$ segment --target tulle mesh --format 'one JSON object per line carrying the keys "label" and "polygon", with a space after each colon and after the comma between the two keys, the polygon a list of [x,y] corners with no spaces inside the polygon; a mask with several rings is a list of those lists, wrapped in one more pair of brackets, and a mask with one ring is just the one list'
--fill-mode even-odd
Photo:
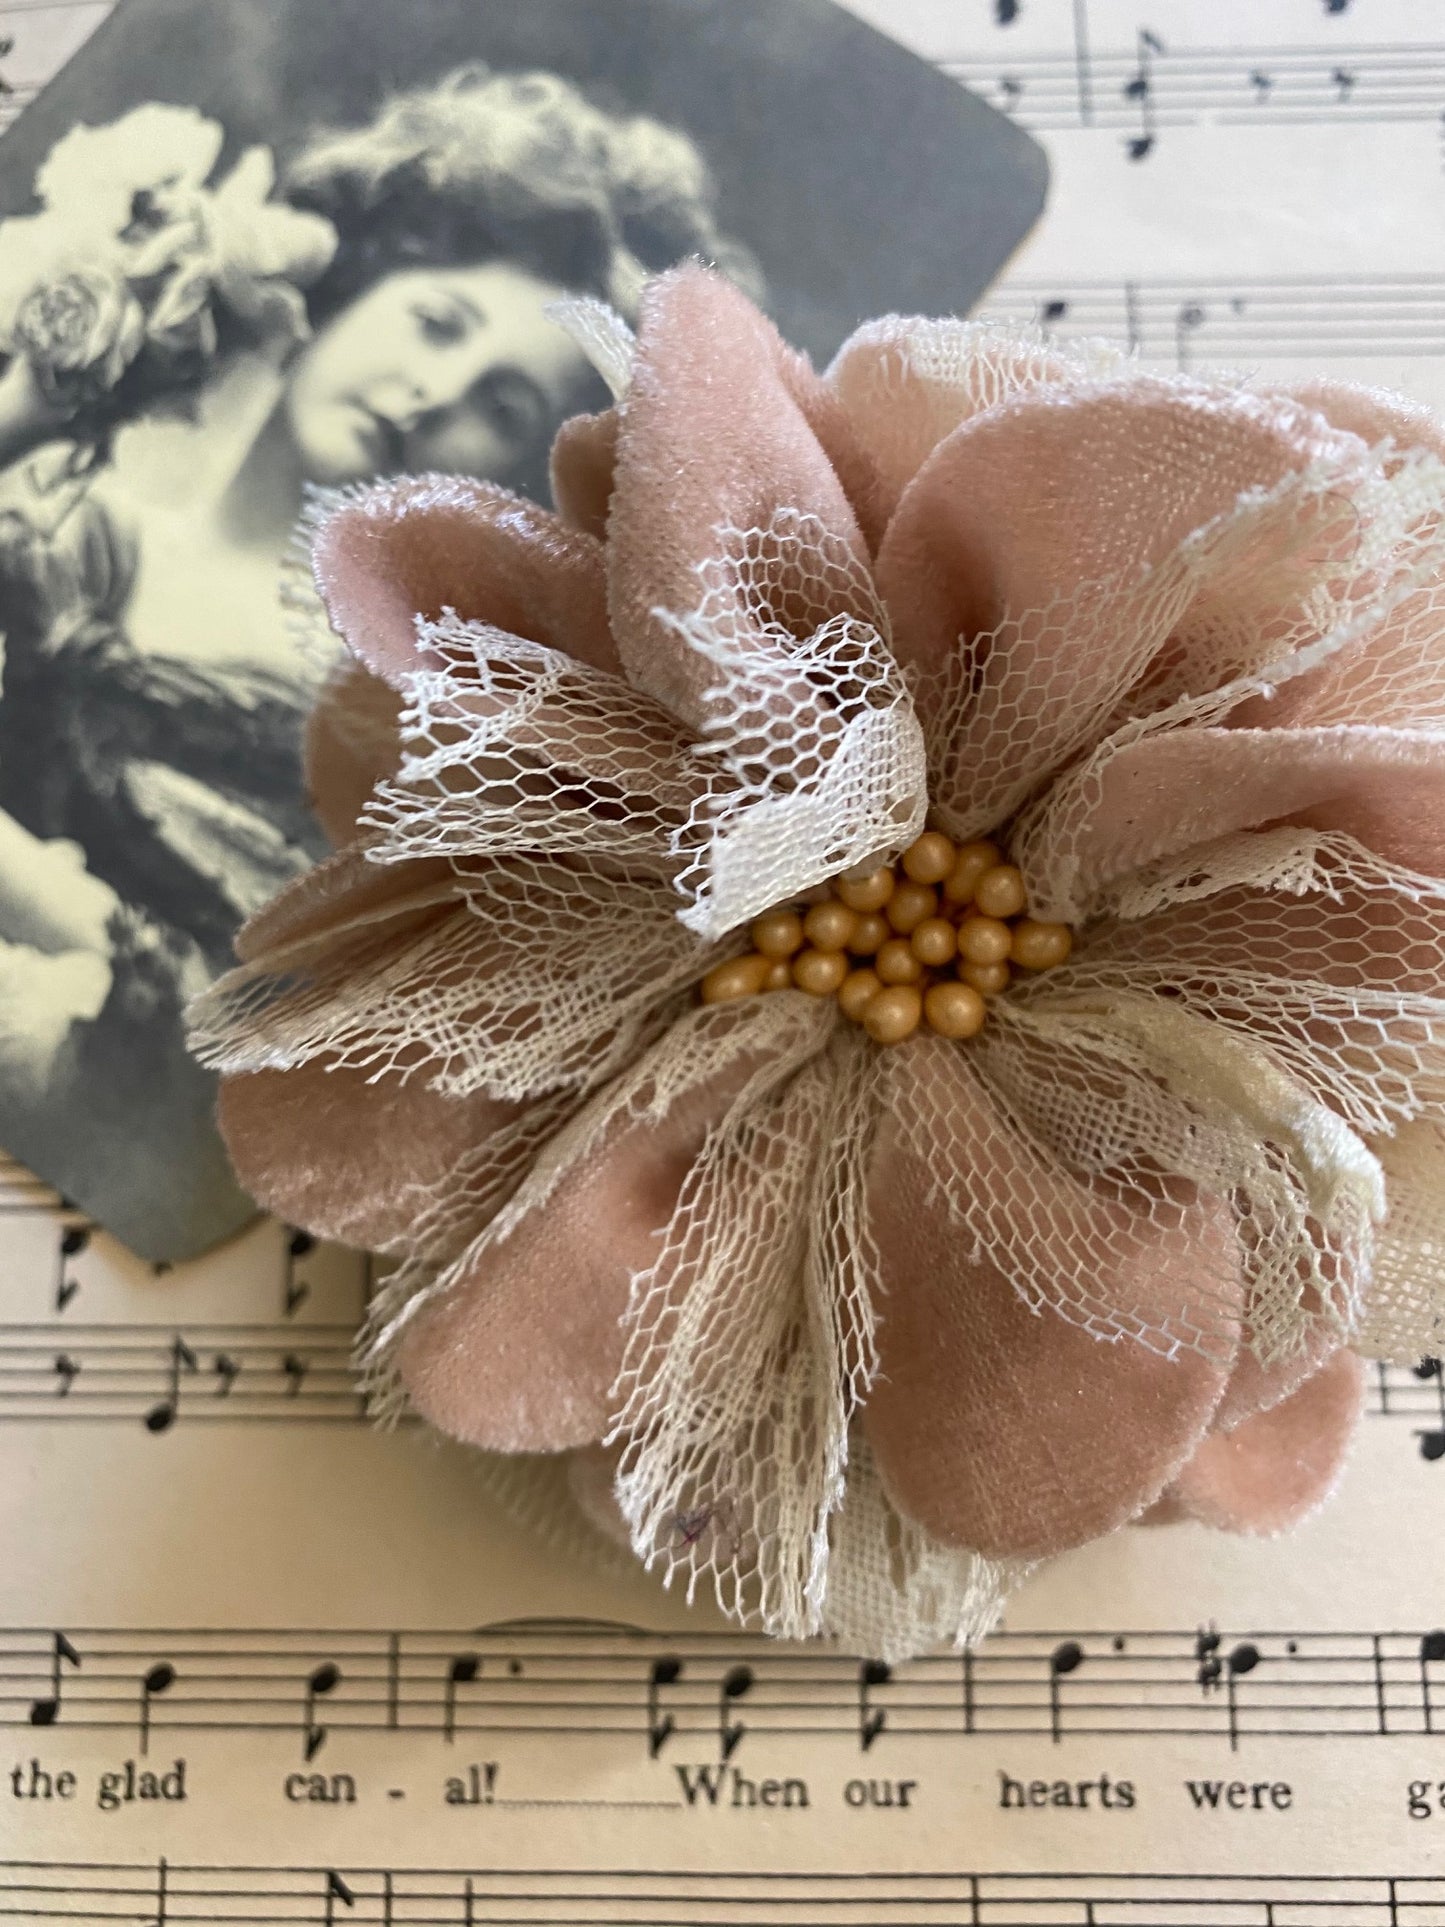
{"label": "tulle mesh", "polygon": [[711,666],[707,735],[697,750],[711,777],[677,844],[686,861],[677,886],[690,898],[682,921],[702,933],[716,936],[827,878],[903,846],[922,828],[928,799],[922,733],[888,644],[887,615],[852,550],[813,517],[785,510],[766,529],[717,531],[717,558],[700,573],[700,603],[685,617],[668,619],[680,646]]}
{"label": "tulle mesh", "polygon": [[[778,1634],[830,1631],[884,1658],[984,1632],[1024,1570],[943,1546],[896,1510],[861,1430],[886,1316],[866,1191],[876,1130],[891,1112],[965,1261],[1001,1275],[1031,1310],[1160,1354],[1297,1363],[1339,1344],[1400,1360],[1445,1343],[1445,883],[1270,805],[1272,777],[1301,747],[1270,728],[1418,731],[1422,766],[1445,727],[1445,471],[1433,455],[1371,446],[1284,398],[1116,373],[1110,353],[1070,353],[968,323],[886,320],[859,332],[827,378],[895,504],[939,441],[963,423],[1036,405],[1058,426],[1081,392],[1113,425],[1095,450],[1097,500],[1076,502],[1021,464],[1012,478],[1043,536],[1030,584],[927,671],[900,666],[908,581],[887,607],[861,554],[812,516],[786,508],[762,528],[715,528],[691,609],[650,609],[647,645],[681,652],[649,685],[682,693],[676,709],[559,652],[450,615],[424,627],[428,661],[405,681],[400,763],[365,808],[361,869],[397,876],[396,901],[379,911],[352,869],[321,886],[315,911],[253,930],[245,964],[203,998],[194,1019],[201,1055],[229,1072],[326,1062],[420,1077],[443,1095],[481,1091],[525,1107],[414,1201],[414,1236],[375,1305],[364,1352],[372,1391],[394,1411],[403,1338],[448,1293],[484,1288],[486,1256],[603,1159],[625,1125],[725,1089],[649,1265],[632,1276],[610,1440],[573,1469],[589,1513],[666,1576]],[[1069,963],[1015,983],[971,1042],[888,1054],[799,991],[699,1008],[693,987],[712,962],[743,948],[749,918],[905,847],[926,817],[956,837],[996,836],[1026,873],[1032,907],[1077,926]],[[1167,811],[1140,811],[1129,761],[1205,730],[1250,730],[1259,768]],[[605,314],[574,304],[566,321],[609,375],[623,434],[635,343]],[[509,1476],[517,1503],[560,1505],[564,1469],[531,1461]],[[1129,464],[1143,396],[1157,486],[1145,502]],[[1076,523],[1093,544],[1076,577],[1062,564]]]}
{"label": "tulle mesh", "polygon": [[690,1173],[655,1264],[634,1280],[614,1437],[623,1446],[617,1482],[618,1503],[640,1551],[667,1574],[710,1583],[724,1611],[790,1637],[822,1629],[830,1520],[842,1501],[850,1424],[877,1366],[873,1342],[875,1261],[863,1206],[862,1175],[873,1117],[874,1057],[856,1033],[839,1033],[827,1049],[804,1063],[782,1052],[714,1128]]}
{"label": "tulle mesh", "polygon": [[601,865],[521,857],[457,870],[455,902],[429,913],[419,926],[400,938],[387,926],[264,953],[218,982],[193,1008],[193,1041],[201,1060],[231,1071],[290,1067],[320,1058],[359,1070],[419,1072],[440,1092],[520,1099],[561,1087],[587,1089],[625,1066],[672,1014],[670,994],[683,995],[714,955],[659,905],[657,887]]}

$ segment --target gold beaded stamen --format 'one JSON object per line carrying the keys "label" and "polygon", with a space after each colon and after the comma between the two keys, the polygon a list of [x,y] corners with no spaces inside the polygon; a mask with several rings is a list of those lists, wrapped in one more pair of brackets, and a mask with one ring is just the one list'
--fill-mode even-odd
{"label": "gold beaded stamen", "polygon": [[836,880],[821,899],[799,908],[780,908],[759,917],[752,926],[753,951],[715,966],[701,981],[702,1002],[715,1003],[789,987],[836,998],[842,1012],[882,1045],[902,1042],[923,1024],[941,1036],[961,1040],[975,1035],[985,1023],[988,999],[1005,991],[1017,971],[1036,972],[1058,967],[1070,955],[1073,937],[1068,925],[1031,919],[1022,876],[991,840],[958,845],[941,831],[928,830],[894,863],[865,876]]}

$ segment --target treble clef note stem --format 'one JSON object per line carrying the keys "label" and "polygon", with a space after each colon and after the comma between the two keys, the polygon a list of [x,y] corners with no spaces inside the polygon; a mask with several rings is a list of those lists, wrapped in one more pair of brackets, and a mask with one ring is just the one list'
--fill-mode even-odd
{"label": "treble clef note stem", "polygon": [[346,1909],[354,1911],[356,1896],[343,1878],[333,1870],[328,1870],[325,1877],[324,1898],[324,1917],[325,1927],[333,1927],[336,1919],[336,1903],[338,1899]]}
{"label": "treble clef note stem", "polygon": [[661,1695],[664,1688],[674,1685],[683,1675],[683,1663],[675,1657],[667,1657],[654,1662],[648,1675],[647,1704],[648,1757],[655,1760],[677,1728],[674,1716],[661,1710]]}
{"label": "treble clef note stem", "polygon": [[480,1655],[469,1653],[454,1656],[448,1666],[445,1689],[443,1734],[446,1741],[452,1744],[455,1739],[457,1690],[460,1686],[472,1684],[478,1677],[481,1666]]}
{"label": "treble clef note stem", "polygon": [[303,1757],[308,1763],[314,1758],[326,1739],[328,1729],[316,1721],[315,1712],[317,1700],[330,1694],[341,1680],[341,1670],[334,1662],[325,1662],[314,1668],[307,1678],[303,1712]]}
{"label": "treble clef note stem", "polygon": [[1125,144],[1127,156],[1132,161],[1141,161],[1153,151],[1157,137],[1157,123],[1154,102],[1154,60],[1166,51],[1164,44],[1157,34],[1146,28],[1140,28],[1137,33],[1137,64],[1135,73],[1123,88],[1125,98],[1138,105],[1140,113],[1140,128],[1138,134],[1127,138]]}
{"label": "treble clef note stem", "polygon": [[52,1636],[50,1695],[32,1701],[29,1711],[29,1723],[36,1726],[50,1726],[56,1723],[61,1711],[63,1698],[63,1664],[79,1670],[82,1664],[80,1655],[68,1637],[57,1630]]}
{"label": "treble clef note stem", "polygon": [[1437,1427],[1419,1430],[1415,1432],[1421,1458],[1429,1462],[1435,1462],[1445,1458],[1445,1370],[1439,1357],[1427,1356],[1419,1361],[1412,1369],[1414,1377],[1424,1383],[1433,1382],[1439,1413],[1439,1423]]}
{"label": "treble clef note stem", "polygon": [[176,1680],[175,1666],[166,1661],[160,1661],[149,1668],[142,1678],[139,1696],[139,1750],[142,1756],[148,1754],[152,1703],[155,1698],[167,1692]]}
{"label": "treble clef note stem", "polygon": [[1239,1737],[1237,1681],[1253,1671],[1260,1662],[1261,1656],[1256,1646],[1249,1642],[1241,1642],[1229,1651],[1224,1667],[1226,1692],[1229,1742],[1231,1750],[1237,1750]]}
{"label": "treble clef note stem", "polygon": [[157,1862],[156,1908],[151,1927],[167,1927],[168,1919],[168,1863],[163,1855]]}
{"label": "treble clef note stem", "polygon": [[866,1754],[886,1727],[887,1715],[884,1709],[871,1707],[870,1698],[872,1690],[889,1684],[892,1679],[892,1670],[886,1663],[878,1660],[869,1660],[860,1664],[858,1671],[858,1731],[860,1750]]}
{"label": "treble clef note stem", "polygon": [[1445,1662],[1445,1629],[1433,1629],[1422,1636],[1419,1648],[1419,1661],[1423,1730],[1428,1736],[1436,1733],[1430,1667]]}
{"label": "treble clef note stem", "polygon": [[193,1351],[180,1335],[176,1334],[172,1339],[169,1349],[169,1377],[166,1395],[147,1411],[144,1422],[147,1430],[155,1434],[165,1433],[174,1422],[179,1411],[181,1373],[183,1368],[192,1375],[198,1368],[198,1361]]}
{"label": "treble clef note stem", "polygon": [[726,1763],[745,1735],[746,1727],[744,1721],[731,1717],[731,1708],[751,1691],[755,1682],[752,1669],[744,1664],[730,1668],[722,1680],[719,1692],[718,1721],[720,1759]]}
{"label": "treble clef note stem", "polygon": [[1060,1685],[1061,1680],[1077,1671],[1084,1664],[1085,1654],[1078,1642],[1070,1640],[1060,1643],[1051,1653],[1049,1661],[1049,1698],[1051,1737],[1056,1744],[1062,1737],[1062,1723]]}

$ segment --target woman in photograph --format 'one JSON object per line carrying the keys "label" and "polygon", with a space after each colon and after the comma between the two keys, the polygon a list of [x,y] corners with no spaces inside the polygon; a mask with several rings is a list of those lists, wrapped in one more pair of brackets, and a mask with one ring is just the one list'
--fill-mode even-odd
{"label": "woman in photograph", "polygon": [[[392,99],[365,125],[314,133],[277,176],[268,150],[253,148],[218,179],[223,130],[191,109],[146,104],[106,128],[75,128],[36,176],[40,211],[0,227],[0,568],[0,812],[42,843],[80,849],[86,868],[152,936],[111,958],[118,973],[204,970],[224,968],[234,925],[317,852],[299,781],[299,731],[329,645],[317,610],[283,609],[281,571],[309,486],[340,487],[393,471],[462,472],[545,498],[547,448],[563,418],[599,404],[595,375],[546,309],[568,292],[594,295],[630,316],[647,272],[699,253],[760,292],[748,253],[718,232],[708,168],[689,138],[651,118],[608,111],[560,76],[466,67]],[[0,942],[11,942],[9,980],[53,999],[55,972],[21,970],[0,892]],[[76,1022],[105,1026],[89,977]],[[2,1027],[22,1031],[39,1019],[12,998]],[[77,1064],[50,1007],[56,1067]],[[177,995],[148,1002],[178,1028]],[[8,1115],[0,1047],[0,1132]],[[179,1085],[196,1075],[174,1055]]]}

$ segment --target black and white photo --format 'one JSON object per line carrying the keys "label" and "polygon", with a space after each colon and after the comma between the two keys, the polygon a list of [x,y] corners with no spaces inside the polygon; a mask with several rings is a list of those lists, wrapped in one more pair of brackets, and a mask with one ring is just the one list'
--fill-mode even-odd
{"label": "black and white photo", "polygon": [[206,1247],[250,1216],[211,1125],[212,1081],[185,1056],[181,1010],[227,964],[235,926],[322,850],[303,792],[299,751],[309,700],[334,648],[292,540],[311,493],[401,471],[464,472],[545,500],[547,451],[559,422],[604,400],[598,376],[549,311],[565,294],[590,294],[629,317],[647,276],[689,255],[712,261],[771,312],[789,338],[821,360],[869,312],[967,310],[1026,232],[1043,201],[1043,157],[1028,138],[954,83],[825,0],[415,0],[126,0],[0,143],[0,1143],[144,1256],[170,1260]]}

